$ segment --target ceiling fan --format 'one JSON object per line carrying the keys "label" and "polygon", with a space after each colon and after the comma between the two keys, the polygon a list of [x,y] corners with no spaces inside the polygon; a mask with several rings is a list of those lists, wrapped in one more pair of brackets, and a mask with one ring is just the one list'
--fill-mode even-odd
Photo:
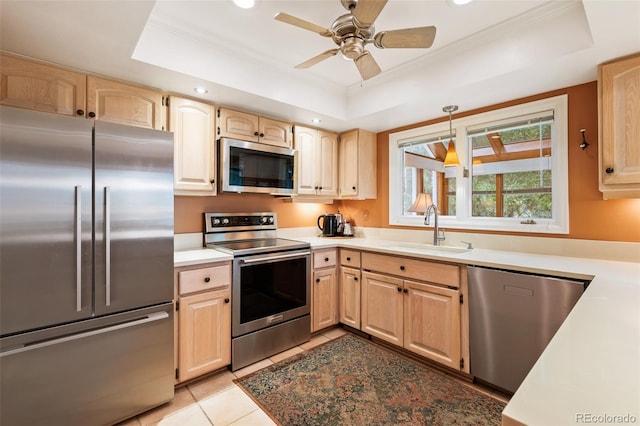
{"label": "ceiling fan", "polygon": [[427,48],[431,46],[435,38],[436,28],[431,26],[376,32],[373,23],[389,0],[341,0],[342,6],[350,12],[340,16],[332,23],[331,28],[325,28],[310,22],[282,12],[275,14],[276,20],[304,29],[315,32],[325,37],[331,37],[338,47],[324,52],[294,67],[300,69],[308,68],[340,52],[345,58],[353,60],[363,80],[367,80],[381,73],[381,69],[369,51],[365,50],[365,46],[370,43],[379,48]]}

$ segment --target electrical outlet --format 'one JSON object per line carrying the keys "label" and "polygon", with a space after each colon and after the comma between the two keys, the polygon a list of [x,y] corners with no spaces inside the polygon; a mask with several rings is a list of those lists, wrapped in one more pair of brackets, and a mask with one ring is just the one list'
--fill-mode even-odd
{"label": "electrical outlet", "polygon": [[369,219],[369,212],[368,210],[364,210],[363,213],[363,217],[364,221],[368,221]]}

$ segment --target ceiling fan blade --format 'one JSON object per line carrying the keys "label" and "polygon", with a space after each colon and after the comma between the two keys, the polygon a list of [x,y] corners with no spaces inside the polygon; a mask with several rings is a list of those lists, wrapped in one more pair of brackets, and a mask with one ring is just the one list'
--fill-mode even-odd
{"label": "ceiling fan blade", "polygon": [[381,73],[381,69],[373,57],[369,52],[365,51],[362,55],[355,59],[354,62],[358,69],[360,73],[363,80],[367,80]]}
{"label": "ceiling fan blade", "polygon": [[301,69],[308,68],[332,56],[336,55],[339,51],[339,49],[331,49],[320,54],[302,63],[295,66],[296,69]]}
{"label": "ceiling fan blade", "polygon": [[355,17],[358,22],[364,26],[371,26],[382,10],[385,6],[388,0],[358,0],[356,7],[352,11],[353,16]]}
{"label": "ceiling fan blade", "polygon": [[431,47],[435,38],[436,31],[436,27],[433,26],[410,28],[380,32],[375,35],[374,40],[374,46],[381,48],[426,48]]}
{"label": "ceiling fan blade", "polygon": [[296,26],[300,28],[315,32],[323,36],[328,37],[332,36],[332,31],[328,29],[297,17],[287,14],[288,13],[278,12],[274,17],[276,20],[292,25]]}

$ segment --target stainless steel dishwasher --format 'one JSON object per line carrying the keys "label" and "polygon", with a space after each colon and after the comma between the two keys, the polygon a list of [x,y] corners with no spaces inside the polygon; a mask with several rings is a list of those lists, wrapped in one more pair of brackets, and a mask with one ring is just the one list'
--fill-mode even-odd
{"label": "stainless steel dishwasher", "polygon": [[514,393],[584,291],[588,283],[583,281],[534,275],[518,272],[470,266],[468,270],[470,325],[470,371],[476,381],[491,385],[509,393]]}

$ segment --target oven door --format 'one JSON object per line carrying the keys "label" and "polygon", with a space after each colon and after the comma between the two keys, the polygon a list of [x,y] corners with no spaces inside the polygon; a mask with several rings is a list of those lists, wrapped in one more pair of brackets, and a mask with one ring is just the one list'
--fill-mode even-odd
{"label": "oven door", "polygon": [[232,336],[236,337],[302,316],[310,314],[310,288],[311,270],[310,250],[299,250],[238,257],[233,260],[232,311]]}

